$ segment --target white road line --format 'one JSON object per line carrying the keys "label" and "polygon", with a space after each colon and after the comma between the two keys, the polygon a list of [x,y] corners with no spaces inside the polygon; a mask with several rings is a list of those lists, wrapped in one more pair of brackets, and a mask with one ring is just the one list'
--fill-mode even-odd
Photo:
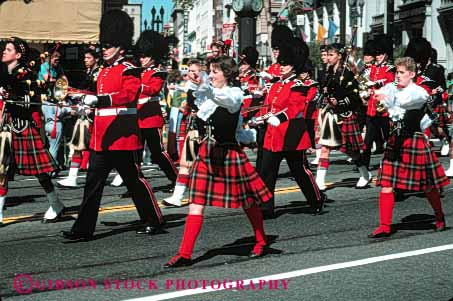
{"label": "white road line", "polygon": [[[286,279],[298,277],[306,275],[341,269],[365,265],[371,264],[379,262],[414,256],[422,255],[430,253],[439,252],[449,250],[453,250],[453,244],[440,246],[393,254],[381,256],[346,262],[322,266],[310,268],[284,273],[264,276],[247,280],[243,280],[243,283],[252,283],[257,284],[261,281],[266,280],[266,281]],[[163,300],[211,292],[226,290],[222,285],[218,290],[211,287],[185,290],[139,298],[125,300],[128,301],[142,301]]]}

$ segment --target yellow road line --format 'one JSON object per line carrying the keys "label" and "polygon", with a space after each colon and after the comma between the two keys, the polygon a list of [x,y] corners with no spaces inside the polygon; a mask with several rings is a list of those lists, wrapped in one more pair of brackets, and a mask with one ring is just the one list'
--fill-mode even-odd
{"label": "yellow road line", "polygon": [[[112,206],[106,207],[101,207],[98,214],[102,214],[116,212],[130,211],[135,210],[135,206],[131,204],[131,205]],[[35,215],[25,215],[23,216],[18,216],[6,217],[2,220],[5,224],[14,222],[19,221],[31,221],[38,220],[42,219],[42,215],[37,216]],[[282,194],[300,192],[299,186],[289,186],[291,187],[279,188],[274,191],[276,195]],[[188,205],[188,199],[184,199],[182,202],[182,205]],[[77,212],[69,212],[65,214],[66,216],[74,214],[77,214]],[[159,201],[159,207],[164,208],[165,206]],[[333,183],[325,183],[328,187],[333,185]]]}

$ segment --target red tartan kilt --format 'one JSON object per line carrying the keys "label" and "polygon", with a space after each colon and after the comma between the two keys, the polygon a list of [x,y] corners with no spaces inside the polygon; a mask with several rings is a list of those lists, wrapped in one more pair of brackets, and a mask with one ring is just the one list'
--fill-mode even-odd
{"label": "red tartan kilt", "polygon": [[384,154],[384,158],[379,169],[376,185],[384,187],[392,187],[398,189],[414,191],[424,191],[429,187],[440,188],[449,184],[450,180],[446,177],[444,169],[439,162],[437,157],[432,149],[426,136],[421,133],[415,133],[412,138],[408,138],[404,141],[400,150],[400,156],[398,161],[389,161],[389,154],[394,152],[395,136],[390,137]]}
{"label": "red tartan kilt", "polygon": [[353,152],[360,152],[364,148],[364,144],[359,125],[358,120],[354,112],[349,118],[343,119],[343,123],[341,125],[341,129],[343,137],[342,140],[343,143],[339,150],[344,153],[349,154]]}
{"label": "red tartan kilt", "polygon": [[441,128],[445,128],[446,127],[452,122],[451,118],[448,118],[446,106],[440,105],[433,110],[440,115],[437,121],[437,126]]}
{"label": "red tartan kilt", "polygon": [[189,202],[196,204],[210,206],[229,208],[238,208],[243,207],[248,208],[255,204],[258,205],[272,198],[272,194],[249,161],[246,155],[242,150],[230,149],[227,152],[224,166],[215,168],[213,166],[209,155],[214,143],[210,141],[205,141],[200,147],[197,159],[192,167],[190,171],[190,183],[189,181],[190,192]]}
{"label": "red tartan kilt", "polygon": [[53,171],[57,168],[55,163],[47,149],[46,149],[39,132],[36,128],[31,126],[19,133],[12,132],[12,144],[15,162],[15,172],[21,175],[37,175],[43,173],[48,173]]}

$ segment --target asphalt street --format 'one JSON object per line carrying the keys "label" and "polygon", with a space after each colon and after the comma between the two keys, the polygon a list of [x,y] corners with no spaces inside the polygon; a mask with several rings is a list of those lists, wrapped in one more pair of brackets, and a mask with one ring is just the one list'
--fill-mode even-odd
{"label": "asphalt street", "polygon": [[[323,215],[312,217],[302,194],[290,176],[285,161],[281,166],[276,195],[277,219],[265,220],[265,228],[272,242],[269,254],[257,260],[246,257],[254,244],[252,229],[242,210],[207,208],[202,231],[195,247],[194,266],[175,270],[163,270],[163,265],[177,252],[184,228],[184,222],[188,207],[162,209],[167,222],[165,233],[153,236],[140,236],[135,233],[138,216],[131,200],[120,196],[127,189],[106,186],[94,241],[73,243],[65,241],[59,231],[70,229],[82,198],[83,188],[57,191],[69,210],[63,222],[43,225],[40,221],[48,205],[44,192],[34,178],[18,177],[11,183],[4,219],[6,227],[0,229],[0,287],[2,300],[125,300],[137,298],[141,300],[415,300],[451,300],[453,296],[453,230],[435,233],[433,212],[425,198],[419,194],[406,194],[395,206],[393,222],[397,231],[391,238],[373,240],[366,237],[378,224],[378,189],[372,184],[369,189],[357,190],[354,186],[359,176],[341,153],[334,152],[326,181],[330,183],[328,192],[329,201]],[[169,183],[162,172],[144,167],[144,173],[159,200],[169,196],[164,187]],[[443,203],[447,224],[452,225],[453,207],[453,184],[443,191]],[[376,166],[381,158],[373,155],[372,163]],[[80,182],[83,186],[85,174],[81,173]],[[251,161],[254,162],[254,152],[249,152]],[[443,157],[440,162],[447,163],[449,158]]]}

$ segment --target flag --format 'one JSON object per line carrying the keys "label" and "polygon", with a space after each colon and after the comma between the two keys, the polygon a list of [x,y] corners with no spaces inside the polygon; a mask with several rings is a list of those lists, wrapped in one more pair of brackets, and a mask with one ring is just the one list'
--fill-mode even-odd
{"label": "flag", "polygon": [[327,31],[327,29],[320,23],[318,24],[317,39],[318,43],[320,43],[323,39]]}
{"label": "flag", "polygon": [[336,33],[338,28],[336,24],[335,24],[333,20],[329,20],[328,38],[329,42],[332,43],[334,42],[335,33]]}

